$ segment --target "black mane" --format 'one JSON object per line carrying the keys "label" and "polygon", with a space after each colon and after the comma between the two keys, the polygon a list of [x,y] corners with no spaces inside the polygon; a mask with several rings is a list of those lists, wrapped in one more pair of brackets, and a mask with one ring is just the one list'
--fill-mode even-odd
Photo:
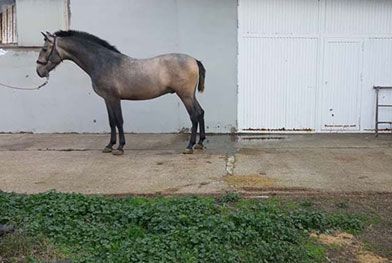
{"label": "black mane", "polygon": [[108,49],[121,54],[121,52],[114,46],[110,44],[106,41],[98,37],[88,33],[74,30],[69,30],[65,31],[61,30],[56,32],[55,31],[54,35],[60,37],[74,37],[92,42],[93,42],[102,46]]}

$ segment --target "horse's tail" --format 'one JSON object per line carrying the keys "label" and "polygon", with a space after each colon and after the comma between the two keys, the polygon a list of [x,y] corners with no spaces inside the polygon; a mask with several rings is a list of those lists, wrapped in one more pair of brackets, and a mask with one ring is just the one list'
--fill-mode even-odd
{"label": "horse's tail", "polygon": [[202,63],[198,60],[196,60],[199,70],[199,77],[198,90],[199,92],[203,92],[205,88],[205,84],[204,86],[205,81],[205,77],[206,71]]}

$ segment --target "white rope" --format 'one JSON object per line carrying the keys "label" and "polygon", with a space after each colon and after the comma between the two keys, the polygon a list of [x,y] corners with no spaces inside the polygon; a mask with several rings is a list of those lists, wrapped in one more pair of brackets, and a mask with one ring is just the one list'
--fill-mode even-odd
{"label": "white rope", "polygon": [[49,77],[47,77],[45,82],[42,84],[36,87],[32,88],[28,88],[12,86],[10,85],[4,84],[0,82],[0,86],[3,87],[11,89],[22,90],[39,90],[39,89],[47,84],[49,80]]}

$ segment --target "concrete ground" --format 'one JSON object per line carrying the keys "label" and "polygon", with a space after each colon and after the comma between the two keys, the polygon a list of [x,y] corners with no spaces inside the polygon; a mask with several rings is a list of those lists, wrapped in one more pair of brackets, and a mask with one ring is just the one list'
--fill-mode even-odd
{"label": "concrete ground", "polygon": [[127,143],[125,155],[115,156],[100,152],[110,137],[106,134],[0,134],[0,191],[24,193],[35,193],[51,190],[92,194],[184,194],[188,193],[201,194],[215,194],[230,191],[237,191],[252,195],[258,195],[266,193],[319,192],[392,192],[392,135],[381,135],[377,138],[370,134],[262,135],[210,135],[204,151],[197,151],[192,155],[181,154],[189,135],[179,134],[126,134]]}

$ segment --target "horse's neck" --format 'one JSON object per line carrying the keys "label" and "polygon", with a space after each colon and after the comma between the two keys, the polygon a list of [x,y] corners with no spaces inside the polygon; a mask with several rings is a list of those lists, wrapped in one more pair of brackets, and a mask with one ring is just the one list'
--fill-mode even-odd
{"label": "horse's neck", "polygon": [[70,60],[76,63],[80,67],[88,74],[92,76],[97,69],[97,68],[102,67],[102,64],[105,63],[105,58],[102,57],[106,55],[105,53],[110,51],[105,50],[90,43],[86,42],[81,43],[80,40],[69,38],[64,38],[59,41],[58,46],[62,51],[62,58],[65,60]]}

